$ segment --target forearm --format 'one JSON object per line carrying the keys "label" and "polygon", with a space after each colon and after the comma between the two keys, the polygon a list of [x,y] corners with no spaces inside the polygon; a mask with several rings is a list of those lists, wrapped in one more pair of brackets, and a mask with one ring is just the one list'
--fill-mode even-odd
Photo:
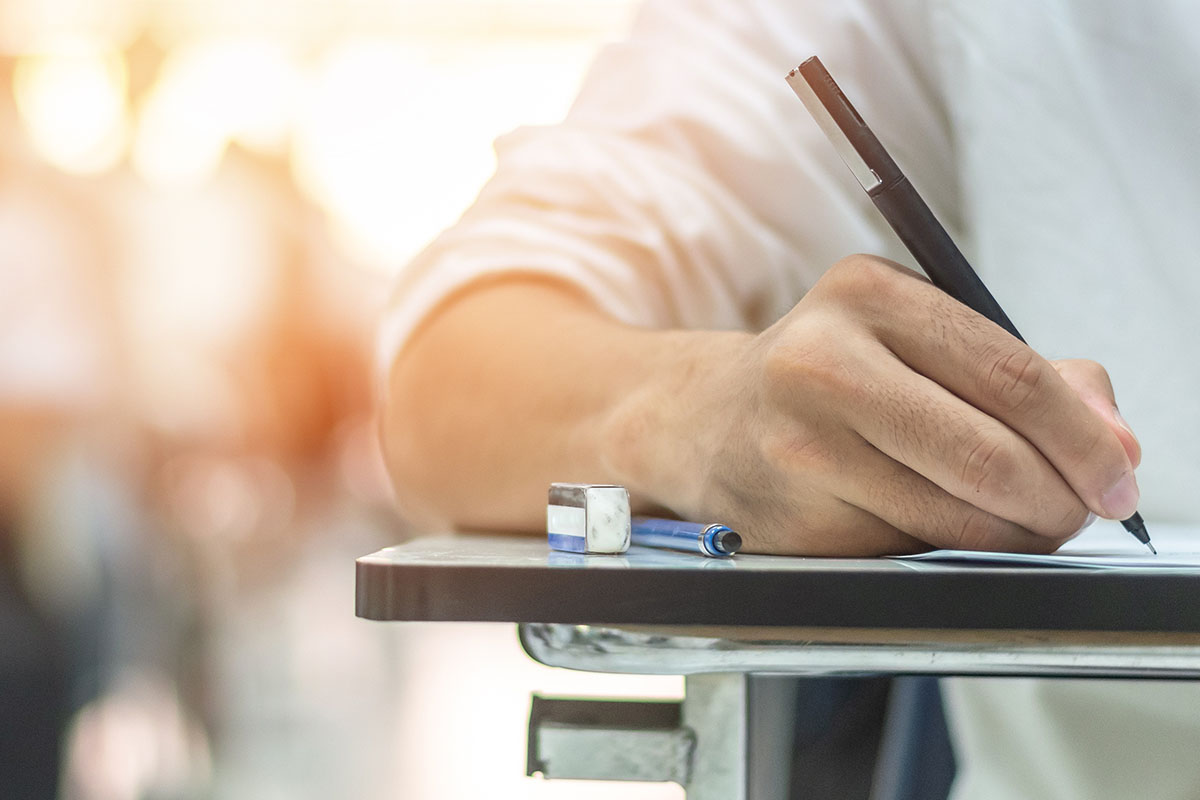
{"label": "forearm", "polygon": [[[553,481],[612,482],[629,487],[635,503],[662,505],[687,517],[718,519],[740,530],[748,551],[835,555],[909,552],[926,547],[1050,551],[1082,526],[1089,510],[1115,518],[1132,513],[1138,496],[1132,473],[1138,457],[1136,442],[1114,416],[1111,385],[1099,364],[1052,364],[905,268],[870,256],[854,256],[836,263],[789,313],[759,335],[706,331],[657,331],[621,326],[563,287],[514,282],[478,288],[447,305],[412,339],[394,367],[383,438],[402,506],[410,515],[470,528],[538,530],[543,524],[546,485]],[[940,321],[935,335],[927,335],[929,319]]]}
{"label": "forearm", "polygon": [[385,451],[403,511],[419,519],[451,523],[464,528],[537,529],[544,525],[545,490],[551,481],[613,482],[629,486],[637,504],[674,505],[692,491],[696,477],[674,466],[674,458],[688,459],[693,442],[687,432],[694,399],[702,394],[703,374],[711,360],[733,352],[750,338],[747,334],[646,330],[616,322],[561,285],[514,281],[476,288],[442,308],[408,345],[392,368],[382,426]]}

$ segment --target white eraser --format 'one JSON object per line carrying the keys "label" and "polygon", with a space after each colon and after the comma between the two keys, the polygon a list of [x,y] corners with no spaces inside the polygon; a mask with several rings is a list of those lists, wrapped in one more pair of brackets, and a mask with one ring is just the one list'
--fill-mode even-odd
{"label": "white eraser", "polygon": [[547,512],[547,529],[549,545],[553,549],[584,553],[623,553],[630,547],[631,521],[629,494],[623,486],[561,483],[554,483],[550,485]]}

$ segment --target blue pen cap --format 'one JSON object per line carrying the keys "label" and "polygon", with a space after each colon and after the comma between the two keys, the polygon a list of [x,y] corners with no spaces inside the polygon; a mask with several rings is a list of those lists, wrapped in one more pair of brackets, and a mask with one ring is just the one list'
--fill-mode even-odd
{"label": "blue pen cap", "polygon": [[742,540],[739,534],[726,526],[719,524],[713,524],[704,528],[701,543],[708,554],[714,556],[727,556],[735,554],[742,547]]}

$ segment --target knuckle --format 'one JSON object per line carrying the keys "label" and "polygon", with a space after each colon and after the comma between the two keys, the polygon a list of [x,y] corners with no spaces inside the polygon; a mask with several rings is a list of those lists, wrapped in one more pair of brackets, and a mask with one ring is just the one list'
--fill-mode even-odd
{"label": "knuckle", "polygon": [[993,497],[998,499],[1007,495],[1014,484],[1017,471],[1015,461],[1001,442],[986,436],[979,439],[967,452],[960,467],[959,476],[962,485],[975,494]]}
{"label": "knuckle", "polygon": [[1000,413],[1013,413],[1021,410],[1037,398],[1042,390],[1046,375],[1041,359],[1031,349],[1022,346],[1009,349],[1000,354],[990,357],[983,378],[983,391]]}
{"label": "knuckle", "polygon": [[842,259],[835,263],[821,280],[825,290],[837,298],[851,301],[857,304],[891,293],[897,277],[896,271],[880,259],[868,255],[856,254]]}
{"label": "knuckle", "polygon": [[853,389],[853,381],[847,360],[840,351],[832,333],[828,329],[819,327],[805,332],[801,340],[794,340],[774,345],[767,353],[764,367],[768,388],[789,397],[799,391],[814,392],[821,394],[845,394]]}
{"label": "knuckle", "polygon": [[795,379],[803,352],[797,348],[786,343],[776,342],[766,349],[763,357],[762,366],[764,378],[769,388],[791,383]]}
{"label": "knuckle", "polygon": [[999,519],[977,507],[971,507],[966,514],[959,519],[957,526],[951,530],[952,541],[956,549],[975,550],[990,549],[999,532]]}
{"label": "knuckle", "polygon": [[832,397],[848,398],[856,393],[857,388],[847,364],[843,361],[836,358],[822,358],[807,362],[802,373],[802,378],[808,388],[823,396]]}
{"label": "knuckle", "polygon": [[1111,379],[1105,367],[1096,361],[1088,359],[1065,359],[1056,363],[1056,367],[1063,371],[1074,373],[1083,377],[1090,384],[1098,386],[1106,386],[1111,389]]}
{"label": "knuckle", "polygon": [[1086,359],[1079,359],[1076,363],[1081,371],[1087,374],[1092,380],[1098,384],[1111,386],[1111,379],[1107,370],[1104,366],[1094,360]]}
{"label": "knuckle", "polygon": [[1105,399],[1115,405],[1115,390],[1110,376],[1106,368],[1097,362],[1085,359],[1067,359],[1050,362],[1057,373],[1081,396],[1092,396],[1094,400]]}

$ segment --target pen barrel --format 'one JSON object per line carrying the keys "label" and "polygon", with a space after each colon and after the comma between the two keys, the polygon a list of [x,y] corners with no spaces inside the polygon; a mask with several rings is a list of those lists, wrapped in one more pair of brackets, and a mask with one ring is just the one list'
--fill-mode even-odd
{"label": "pen barrel", "polygon": [[905,176],[901,175],[898,179],[889,182],[870,192],[872,200],[935,286],[1003,328],[1021,341],[1025,341],[920,195]]}
{"label": "pen barrel", "polygon": [[681,521],[638,517],[632,520],[631,531],[631,543],[635,545],[669,549],[700,554],[712,557],[724,557],[732,554],[720,550],[715,545],[716,534],[730,530],[726,526],[715,524],[703,524]]}

